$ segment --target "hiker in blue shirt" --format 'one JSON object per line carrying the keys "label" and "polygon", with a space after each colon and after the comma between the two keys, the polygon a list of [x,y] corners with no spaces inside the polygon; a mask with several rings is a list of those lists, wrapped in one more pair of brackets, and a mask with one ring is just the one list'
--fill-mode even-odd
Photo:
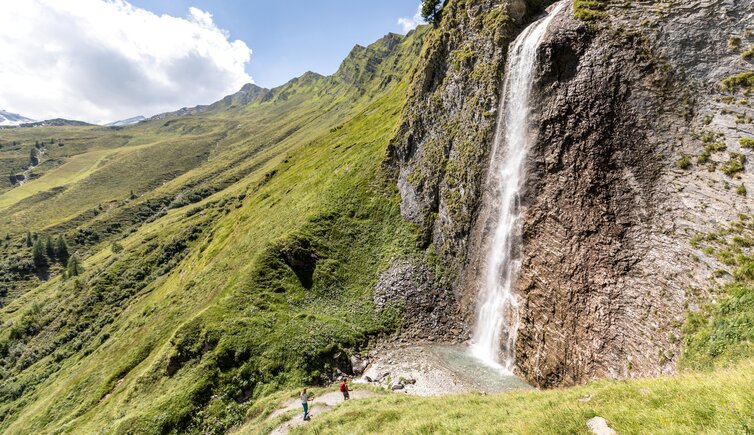
{"label": "hiker in blue shirt", "polygon": [[308,402],[313,400],[313,398],[310,398],[308,394],[307,395],[307,390],[308,389],[304,388],[300,396],[301,402],[303,409],[304,414],[303,415],[303,419],[306,421],[310,419],[308,411]]}

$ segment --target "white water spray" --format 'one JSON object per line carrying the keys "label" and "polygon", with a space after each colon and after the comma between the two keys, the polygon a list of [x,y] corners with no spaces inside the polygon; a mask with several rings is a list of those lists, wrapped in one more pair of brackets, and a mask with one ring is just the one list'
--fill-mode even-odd
{"label": "white water spray", "polygon": [[[537,50],[550,23],[565,5],[562,1],[552,9],[550,14],[528,27],[514,42],[510,50],[508,68],[505,80],[492,150],[490,172],[488,178],[494,204],[494,210],[490,217],[494,230],[491,241],[488,243],[484,274],[479,294],[477,316],[471,349],[472,355],[486,363],[511,374],[515,363],[515,341],[519,323],[518,302],[512,290],[520,264],[518,252],[520,248],[520,220],[519,201],[524,178],[524,164],[530,141],[529,114],[533,75],[537,60]],[[504,357],[501,361],[501,347]]]}

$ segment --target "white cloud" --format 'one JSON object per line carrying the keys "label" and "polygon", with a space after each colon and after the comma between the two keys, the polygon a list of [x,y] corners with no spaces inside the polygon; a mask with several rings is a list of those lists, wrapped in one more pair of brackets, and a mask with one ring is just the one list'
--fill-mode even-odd
{"label": "white cloud", "polygon": [[402,17],[398,19],[398,23],[402,28],[404,33],[406,33],[420,25],[425,23],[421,15],[421,3],[418,7],[416,12],[413,17]]}
{"label": "white cloud", "polygon": [[37,119],[63,117],[95,122],[120,119],[138,115],[150,115],[183,107],[214,102],[253,80],[245,71],[245,64],[250,61],[251,51],[242,40],[230,41],[227,32],[215,26],[210,13],[191,7],[186,18],[158,15],[136,7],[122,0],[22,0],[0,0],[0,107]]}

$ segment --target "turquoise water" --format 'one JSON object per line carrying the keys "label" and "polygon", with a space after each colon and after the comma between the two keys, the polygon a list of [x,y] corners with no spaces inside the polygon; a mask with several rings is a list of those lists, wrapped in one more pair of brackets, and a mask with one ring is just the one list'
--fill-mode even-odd
{"label": "turquoise water", "polygon": [[454,373],[463,383],[472,389],[489,393],[499,392],[520,389],[532,389],[532,387],[516,376],[494,368],[473,357],[466,346],[448,346],[437,345],[424,348],[436,359],[437,363]]}

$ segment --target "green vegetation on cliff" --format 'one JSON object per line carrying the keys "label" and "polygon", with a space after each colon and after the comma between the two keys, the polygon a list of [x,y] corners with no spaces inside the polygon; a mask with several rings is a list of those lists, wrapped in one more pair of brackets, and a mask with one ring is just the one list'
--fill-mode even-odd
{"label": "green vegetation on cliff", "polygon": [[592,23],[604,17],[607,4],[605,0],[574,0],[573,5],[575,17],[586,22]]}
{"label": "green vegetation on cliff", "polygon": [[684,368],[701,370],[722,369],[738,361],[754,357],[754,251],[754,221],[749,215],[741,215],[739,220],[728,225],[716,232],[708,234],[699,234],[692,239],[692,244],[705,255],[713,255],[728,268],[717,272],[721,279],[720,287],[711,290],[714,297],[713,301],[705,304],[697,310],[688,312],[683,329],[684,343],[681,364]]}

